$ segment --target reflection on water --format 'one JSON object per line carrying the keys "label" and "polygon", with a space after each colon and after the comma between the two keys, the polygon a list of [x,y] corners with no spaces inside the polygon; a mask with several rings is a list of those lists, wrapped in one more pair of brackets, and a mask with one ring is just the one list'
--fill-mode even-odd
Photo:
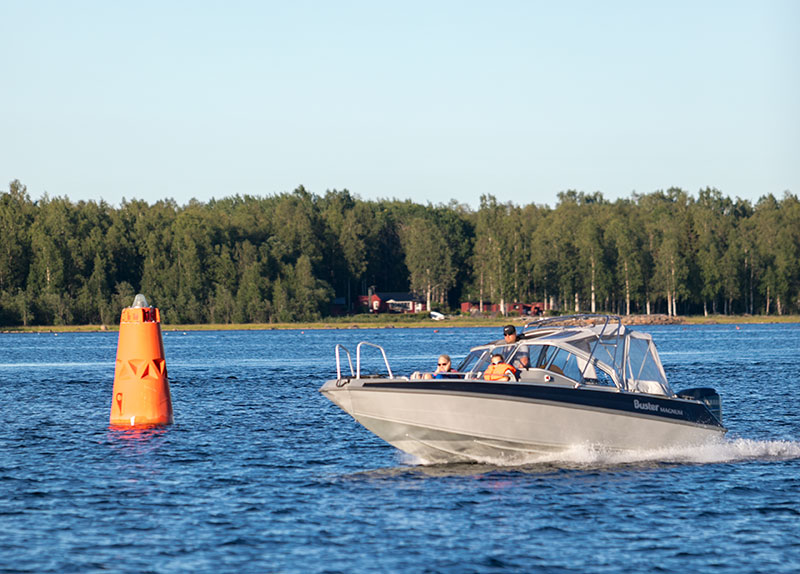
{"label": "reflection on water", "polygon": [[164,436],[168,431],[169,426],[161,425],[145,425],[131,426],[109,425],[107,436],[109,442],[125,444],[127,443],[144,444],[148,444],[155,439]]}

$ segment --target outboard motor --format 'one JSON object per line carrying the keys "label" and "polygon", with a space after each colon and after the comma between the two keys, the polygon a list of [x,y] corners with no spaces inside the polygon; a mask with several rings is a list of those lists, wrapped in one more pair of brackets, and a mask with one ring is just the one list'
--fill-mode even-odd
{"label": "outboard motor", "polygon": [[722,424],[721,396],[712,388],[706,387],[700,388],[693,388],[682,390],[677,393],[677,397],[692,400],[698,400],[704,402],[711,413],[715,416],[718,421]]}

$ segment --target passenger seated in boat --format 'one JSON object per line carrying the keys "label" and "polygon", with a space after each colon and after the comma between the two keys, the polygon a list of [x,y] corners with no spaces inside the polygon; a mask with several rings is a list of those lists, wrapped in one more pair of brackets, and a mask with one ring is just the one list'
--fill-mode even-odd
{"label": "passenger seated in boat", "polygon": [[509,364],[504,362],[505,360],[501,354],[497,353],[492,356],[490,365],[486,369],[484,372],[484,379],[490,381],[516,381],[517,379],[516,375],[517,371],[515,367]]}
{"label": "passenger seated in boat", "polygon": [[448,374],[457,372],[451,366],[451,360],[449,356],[445,354],[443,354],[438,357],[437,367],[433,374],[432,378],[438,379],[453,378]]}
{"label": "passenger seated in boat", "polygon": [[451,360],[449,355],[443,354],[439,356],[436,369],[433,373],[429,372],[422,373],[418,372],[414,372],[411,376],[411,379],[435,379],[456,378],[458,377],[451,376],[450,373],[457,373],[456,369],[452,369]]}
{"label": "passenger seated in boat", "polygon": [[521,345],[516,352],[513,357],[510,363],[518,370],[527,370],[530,366],[530,359],[527,345]]}

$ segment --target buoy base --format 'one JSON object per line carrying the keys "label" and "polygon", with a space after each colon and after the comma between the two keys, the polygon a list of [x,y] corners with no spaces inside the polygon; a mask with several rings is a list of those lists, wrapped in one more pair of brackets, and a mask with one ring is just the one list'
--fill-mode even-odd
{"label": "buoy base", "polygon": [[144,381],[140,380],[130,381],[115,381],[110,420],[111,425],[132,426],[147,425],[170,424],[174,423],[169,386],[165,380]]}

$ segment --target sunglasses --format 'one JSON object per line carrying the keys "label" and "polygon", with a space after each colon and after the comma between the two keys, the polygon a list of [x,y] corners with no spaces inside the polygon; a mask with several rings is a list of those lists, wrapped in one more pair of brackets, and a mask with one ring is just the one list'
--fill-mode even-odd
{"label": "sunglasses", "polygon": [[450,363],[438,363],[438,366],[445,366]]}

